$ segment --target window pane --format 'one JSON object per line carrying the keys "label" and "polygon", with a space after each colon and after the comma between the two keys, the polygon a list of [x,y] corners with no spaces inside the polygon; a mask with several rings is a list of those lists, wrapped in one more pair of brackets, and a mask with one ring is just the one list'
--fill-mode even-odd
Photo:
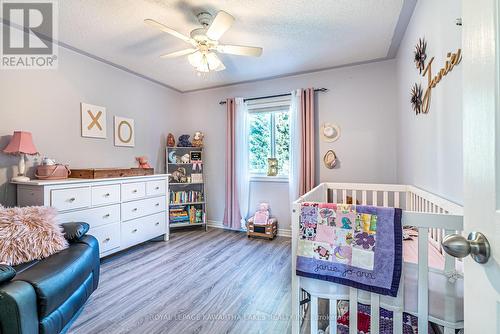
{"label": "window pane", "polygon": [[276,157],[278,160],[278,174],[288,176],[289,172],[289,157],[290,137],[289,116],[288,112],[275,112],[275,147]]}
{"label": "window pane", "polygon": [[250,132],[249,137],[249,157],[250,173],[261,174],[267,174],[267,158],[271,156],[271,113],[251,113],[249,119],[249,128]]}

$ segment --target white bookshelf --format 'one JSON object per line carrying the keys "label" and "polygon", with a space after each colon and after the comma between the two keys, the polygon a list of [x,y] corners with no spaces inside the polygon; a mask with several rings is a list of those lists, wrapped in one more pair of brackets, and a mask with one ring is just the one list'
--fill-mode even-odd
{"label": "white bookshelf", "polygon": [[[198,166],[194,172],[193,166],[193,162],[182,162],[176,160],[188,153],[191,158],[191,152],[200,152],[201,160],[205,161],[203,147],[166,147],[166,169],[168,174],[172,174],[177,170],[185,171],[185,176],[190,178],[193,173],[202,173],[202,182],[187,182],[190,180],[183,180],[180,182],[171,178],[169,183],[168,206],[167,214],[169,215],[169,224],[170,228],[174,229],[178,227],[203,227],[207,230],[206,217],[206,204],[205,181],[204,173],[205,163],[202,163],[200,171]],[[198,212],[201,211],[201,220],[196,217],[192,217],[192,207]],[[187,197],[189,192],[199,195],[195,200]],[[175,161],[171,161],[171,157],[177,157]]]}

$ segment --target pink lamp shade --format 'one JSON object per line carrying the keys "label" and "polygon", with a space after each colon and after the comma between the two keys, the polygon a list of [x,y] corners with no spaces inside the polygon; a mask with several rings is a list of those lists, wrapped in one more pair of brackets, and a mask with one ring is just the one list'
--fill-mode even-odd
{"label": "pink lamp shade", "polygon": [[23,154],[34,155],[39,154],[33,143],[32,136],[31,132],[19,131],[15,131],[9,143],[3,152],[9,154]]}

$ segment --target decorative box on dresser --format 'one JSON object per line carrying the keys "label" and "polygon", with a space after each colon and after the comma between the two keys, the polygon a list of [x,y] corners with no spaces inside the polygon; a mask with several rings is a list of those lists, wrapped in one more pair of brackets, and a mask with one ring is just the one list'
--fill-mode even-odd
{"label": "decorative box on dresser", "polygon": [[33,180],[26,182],[17,182],[17,200],[19,206],[32,206],[37,205],[52,206],[58,210],[58,218],[61,223],[72,222],[87,222],[90,226],[89,233],[99,239],[100,256],[103,257],[151,239],[163,236],[165,241],[169,239],[169,231],[167,210],[168,174],[156,174],[158,175],[101,179],[74,179],[43,181],[39,180]]}

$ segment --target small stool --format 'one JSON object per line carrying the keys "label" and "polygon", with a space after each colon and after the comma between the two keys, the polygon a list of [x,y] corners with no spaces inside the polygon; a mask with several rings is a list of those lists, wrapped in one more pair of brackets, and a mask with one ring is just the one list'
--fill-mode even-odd
{"label": "small stool", "polygon": [[277,219],[273,217],[269,218],[266,225],[256,225],[253,221],[253,216],[247,220],[247,234],[248,238],[253,237],[263,237],[272,240],[276,237],[277,233]]}

